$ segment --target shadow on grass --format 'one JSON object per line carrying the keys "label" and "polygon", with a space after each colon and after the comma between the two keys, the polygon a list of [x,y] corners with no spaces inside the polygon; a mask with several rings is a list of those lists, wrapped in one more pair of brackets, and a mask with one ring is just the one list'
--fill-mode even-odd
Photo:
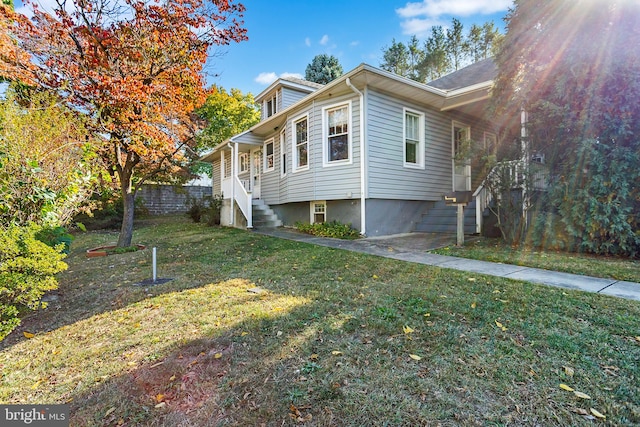
{"label": "shadow on grass", "polygon": [[[71,252],[65,261],[70,268],[58,276],[59,288],[45,295],[48,307],[27,313],[21,320],[21,325],[0,343],[0,351],[26,339],[23,332],[27,331],[34,334],[45,333],[99,314],[120,309],[130,304],[142,301],[152,296],[200,287],[206,284],[224,279],[230,267],[243,259],[249,260],[254,252],[253,247],[262,248],[260,242],[269,238],[233,229],[225,229],[190,223],[185,218],[169,217],[147,218],[137,223],[133,242],[148,245],[146,250],[94,258],[86,258],[86,249],[115,242],[119,234],[115,231],[100,231],[77,234]],[[152,247],[157,247],[157,275],[161,278],[173,278],[170,282],[158,285],[142,286],[137,285],[152,278]],[[290,247],[296,243],[282,241],[284,247]],[[279,248],[277,244],[270,244],[268,248]]]}
{"label": "shadow on grass", "polygon": [[[640,424],[640,408],[637,364],[640,348],[632,336],[637,333],[640,307],[633,302],[457,272],[264,237],[245,232],[177,225],[139,229],[141,242],[157,241],[166,271],[177,280],[136,294],[125,281],[140,280],[128,274],[130,263],[108,264],[91,275],[93,264],[71,266],[74,282],[68,281],[78,308],[63,316],[49,334],[40,333],[32,340],[0,353],[0,364],[4,364],[3,401],[71,402],[72,425],[90,426],[333,425],[590,425],[576,410],[599,409],[613,424]],[[593,397],[587,403],[557,387],[561,381]],[[93,294],[104,287],[99,295],[119,294],[87,308]],[[42,321],[56,322],[55,311]],[[572,367],[573,377],[564,367]]]}

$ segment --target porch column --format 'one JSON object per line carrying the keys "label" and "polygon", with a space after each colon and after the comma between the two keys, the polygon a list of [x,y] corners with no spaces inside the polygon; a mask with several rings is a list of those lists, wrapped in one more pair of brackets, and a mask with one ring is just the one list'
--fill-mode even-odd
{"label": "porch column", "polygon": [[529,170],[530,154],[527,125],[528,123],[528,113],[524,107],[521,110],[520,125],[521,123],[521,147],[522,153],[523,173],[522,196],[522,213],[525,229],[528,228],[528,217],[529,195],[527,190],[528,182],[527,184]]}

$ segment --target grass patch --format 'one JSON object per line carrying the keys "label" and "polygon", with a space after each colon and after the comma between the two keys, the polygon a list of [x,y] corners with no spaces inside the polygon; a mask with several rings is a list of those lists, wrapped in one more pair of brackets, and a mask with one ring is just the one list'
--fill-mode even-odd
{"label": "grass patch", "polygon": [[[85,258],[84,250],[114,240],[116,234],[88,233],[77,236],[68,260],[69,270],[60,275],[59,300],[24,319],[21,328],[1,343],[0,401],[7,403],[70,403],[72,426],[306,425],[310,426],[349,425],[593,425],[582,413],[593,408],[604,414],[611,425],[640,424],[640,303],[621,299],[436,268],[274,238],[233,229],[213,228],[174,217],[150,219],[136,225],[135,242],[158,248],[158,275],[175,278],[166,284],[145,288],[132,285],[151,276],[150,250],[113,257]],[[558,387],[562,382],[592,397],[588,401]],[[35,333],[35,338],[24,339],[23,331]]]}
{"label": "grass patch", "polygon": [[505,243],[501,239],[491,238],[480,238],[471,242],[467,242],[464,247],[448,247],[431,251],[438,254],[524,266],[604,278],[611,278],[624,281],[640,282],[640,260],[621,257],[594,256],[595,255],[537,250],[525,247],[514,247]]}

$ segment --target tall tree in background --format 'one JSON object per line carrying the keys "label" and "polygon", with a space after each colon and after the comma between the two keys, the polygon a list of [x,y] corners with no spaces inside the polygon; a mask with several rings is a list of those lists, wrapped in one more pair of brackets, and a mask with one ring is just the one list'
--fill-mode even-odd
{"label": "tall tree in background", "polygon": [[513,119],[524,109],[529,112],[529,150],[543,153],[550,172],[550,184],[534,232],[537,243],[553,244],[570,249],[600,253],[636,255],[640,253],[640,81],[640,59],[637,48],[640,44],[640,2],[625,0],[602,2],[592,0],[552,1],[517,0],[508,18],[508,32],[497,58],[499,71],[492,99],[498,116]]}
{"label": "tall tree in background", "polygon": [[395,37],[392,41],[391,46],[383,48],[383,61],[380,65],[381,68],[385,70],[401,76],[407,76],[411,71],[409,65],[409,52],[406,46],[401,42],[396,42]]}
{"label": "tall tree in background", "polygon": [[321,54],[314,57],[311,63],[307,65],[305,72],[305,80],[322,84],[326,84],[339,77],[343,74],[343,69],[337,58],[332,55]]}
{"label": "tall tree in background", "polygon": [[420,65],[420,77],[422,82],[432,81],[448,73],[452,68],[448,54],[447,39],[444,31],[441,26],[434,26],[431,30],[431,34],[425,43],[425,53],[423,62]]}
{"label": "tall tree in background", "polygon": [[211,47],[246,40],[246,32],[240,20],[245,7],[230,0],[203,0],[154,2],[91,0],[68,2],[58,0],[54,16],[35,8],[31,22],[20,15],[14,36],[18,41],[18,46],[34,58],[30,64],[11,64],[21,68],[24,75],[40,87],[57,93],[66,104],[86,114],[92,119],[94,132],[105,135],[106,142],[99,150],[120,192],[125,206],[118,246],[130,246],[132,238],[135,194],[140,185],[148,179],[170,179],[188,164],[185,154],[196,142],[194,136],[197,129],[194,110],[203,104],[206,94],[202,70]]}
{"label": "tall tree in background", "polygon": [[425,83],[436,79],[479,60],[488,58],[493,55],[503,36],[492,22],[488,22],[480,26],[474,24],[465,36],[463,24],[454,17],[450,28],[445,29],[441,26],[433,26],[428,37],[420,49],[420,43],[416,36],[412,36],[408,44],[406,45],[393,39],[391,46],[383,48],[383,60],[379,66],[383,69],[414,80]]}
{"label": "tall tree in background", "polygon": [[213,86],[204,104],[197,111],[198,116],[206,121],[206,125],[198,137],[198,152],[213,148],[233,136],[249,129],[260,121],[260,111],[251,93],[243,94],[240,89],[232,88],[229,94],[224,88]]}

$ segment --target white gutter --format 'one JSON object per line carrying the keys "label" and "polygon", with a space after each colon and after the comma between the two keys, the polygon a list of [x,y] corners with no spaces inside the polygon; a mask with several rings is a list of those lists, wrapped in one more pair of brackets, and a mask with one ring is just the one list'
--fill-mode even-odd
{"label": "white gutter", "polygon": [[366,232],[366,174],[365,176],[366,166],[365,156],[366,150],[366,129],[364,121],[364,94],[354,86],[352,84],[348,76],[345,81],[347,86],[354,92],[359,95],[359,100],[360,104],[359,108],[360,130],[360,164],[361,186],[360,202],[361,218],[361,227],[360,234],[365,236]]}

